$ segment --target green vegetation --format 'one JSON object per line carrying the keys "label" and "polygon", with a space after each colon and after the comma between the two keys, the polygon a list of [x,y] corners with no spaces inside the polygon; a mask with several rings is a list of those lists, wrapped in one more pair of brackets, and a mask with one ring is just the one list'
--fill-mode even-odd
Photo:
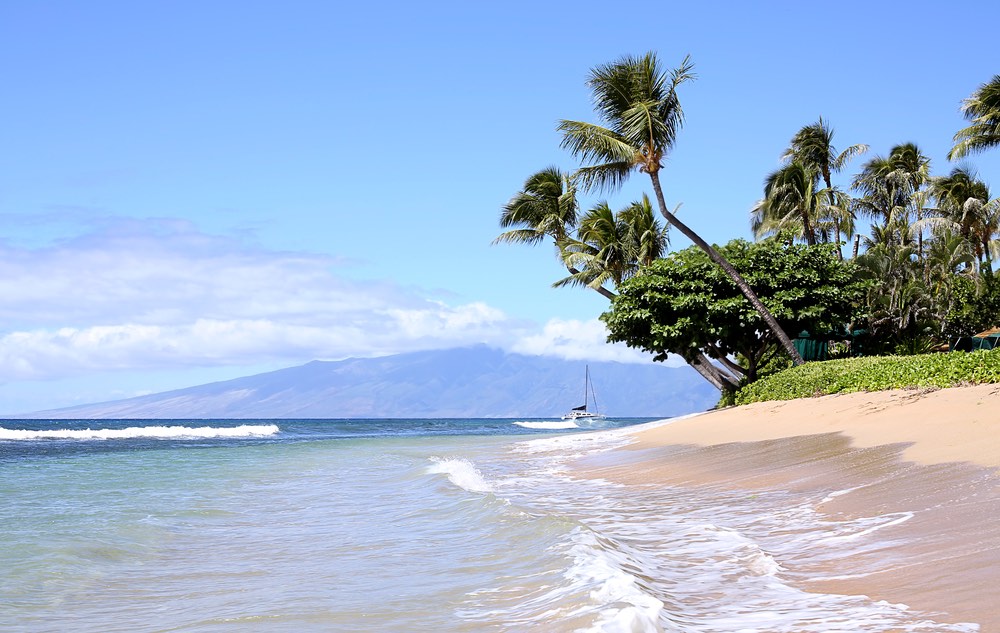
{"label": "green vegetation", "polygon": [[[967,163],[951,169],[946,175],[934,175],[929,157],[915,143],[900,143],[867,159],[843,188],[832,181],[853,159],[868,152],[868,145],[854,144],[839,152],[833,145],[833,129],[823,118],[796,131],[780,158],[784,165],[764,178],[763,197],[731,212],[735,219],[749,210],[755,245],[737,239],[722,247],[709,244],[667,208],[659,174],[684,122],[678,89],[695,78],[688,57],[674,70],[664,69],[653,52],[592,68],[588,81],[599,123],[560,120],[561,145],[582,163],[569,173],[551,167],[531,175],[500,213],[503,232],[494,243],[536,244],[551,238],[568,275],[552,285],[586,287],[613,301],[602,317],[613,340],[651,353],[655,361],[678,355],[723,393],[723,400],[752,398],[767,387],[767,398],[793,398],[834,391],[978,383],[996,374],[996,361],[959,353],[898,358],[944,348],[952,341],[1000,325],[1000,281],[993,268],[1000,255],[1000,201]],[[962,111],[969,124],[954,135],[949,161],[1000,147],[1000,74],[965,99]],[[635,170],[648,175],[653,193],[620,209],[601,199],[582,212],[578,195],[619,189]],[[800,366],[803,361],[786,332],[798,335],[804,329],[814,336],[809,344],[832,356],[897,355]],[[677,228],[695,246],[675,253],[668,252],[667,227]],[[867,235],[857,229],[864,219]],[[667,221],[659,224],[655,210]]]}
{"label": "green vegetation", "polygon": [[[719,371],[728,373],[733,384],[753,382],[773,359],[785,358],[775,336],[730,278],[698,248],[690,247],[653,262],[638,275],[620,285],[611,310],[601,316],[609,331],[609,338],[655,354],[658,360],[675,353],[689,360],[692,353],[703,350],[720,362]],[[833,254],[835,247],[829,244],[797,245],[771,241],[755,243],[734,239],[718,251],[737,267],[784,329],[797,333],[803,330],[824,332],[837,329],[852,319],[856,305],[865,292],[852,263],[839,261]]]}
{"label": "green vegetation", "polygon": [[1000,383],[1000,349],[990,351],[944,354],[938,353],[904,356],[850,358],[810,363],[771,375],[746,386],[736,394],[735,403],[740,404],[773,400],[788,400],[830,394],[908,388],[943,388],[975,384]]}
{"label": "green vegetation", "polygon": [[561,121],[558,128],[564,134],[562,145],[587,163],[575,173],[585,189],[615,189],[621,186],[632,171],[638,170],[649,176],[661,214],[671,226],[675,227],[708,255],[711,260],[722,269],[750,302],[796,365],[803,362],[788,336],[735,267],[712,246],[668,210],[659,178],[662,163],[675,143],[677,133],[683,122],[683,114],[677,93],[677,86],[694,79],[693,65],[687,56],[678,68],[668,72],[661,67],[655,54],[650,52],[642,57],[624,57],[613,63],[592,69],[589,82],[597,112],[605,125],[565,120]]}

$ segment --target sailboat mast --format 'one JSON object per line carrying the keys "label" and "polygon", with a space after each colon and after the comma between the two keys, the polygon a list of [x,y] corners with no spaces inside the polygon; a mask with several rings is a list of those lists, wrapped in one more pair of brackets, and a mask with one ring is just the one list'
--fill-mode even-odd
{"label": "sailboat mast", "polygon": [[589,365],[585,365],[585,384],[584,411],[588,411],[589,400],[590,396],[589,377]]}
{"label": "sailboat mast", "polygon": [[589,381],[589,367],[588,365],[587,376],[590,390],[590,394],[593,399],[594,405],[594,412],[596,415],[600,415],[600,413],[596,397],[596,392],[593,386],[593,383]]}

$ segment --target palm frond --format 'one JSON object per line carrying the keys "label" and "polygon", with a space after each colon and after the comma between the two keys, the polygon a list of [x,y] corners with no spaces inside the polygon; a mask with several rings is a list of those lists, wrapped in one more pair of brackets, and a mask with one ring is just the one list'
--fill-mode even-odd
{"label": "palm frond", "polygon": [[503,244],[536,244],[545,238],[545,233],[543,232],[531,229],[517,229],[502,233],[493,240],[492,245]]}

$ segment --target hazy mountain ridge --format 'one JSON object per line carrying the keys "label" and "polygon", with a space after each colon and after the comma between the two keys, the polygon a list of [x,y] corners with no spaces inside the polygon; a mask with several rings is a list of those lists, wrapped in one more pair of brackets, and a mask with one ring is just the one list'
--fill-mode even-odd
{"label": "hazy mountain ridge", "polygon": [[[25,414],[16,417],[73,418],[193,418],[310,418],[555,417],[582,403],[585,362],[507,353],[484,346],[412,353],[385,357],[322,361],[256,375],[128,399]],[[611,362],[589,362],[600,410],[616,417],[664,417],[704,410],[715,404],[718,393],[689,367],[673,368],[652,362],[640,365]]]}

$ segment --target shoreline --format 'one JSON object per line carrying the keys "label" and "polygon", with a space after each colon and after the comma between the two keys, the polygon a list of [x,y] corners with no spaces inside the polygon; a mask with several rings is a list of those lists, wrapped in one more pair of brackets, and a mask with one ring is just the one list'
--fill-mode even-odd
{"label": "shoreline", "polygon": [[634,442],[610,452],[580,459],[575,466],[576,475],[634,486],[737,489],[756,494],[771,491],[790,491],[823,499],[814,509],[832,521],[885,516],[886,520],[868,551],[847,554],[833,565],[816,568],[790,566],[783,574],[805,591],[867,596],[927,613],[942,622],[976,622],[983,632],[1000,631],[1000,609],[993,594],[1000,579],[1000,384],[933,390],[903,390],[830,395],[807,399],[758,403],[654,422],[627,430]]}

